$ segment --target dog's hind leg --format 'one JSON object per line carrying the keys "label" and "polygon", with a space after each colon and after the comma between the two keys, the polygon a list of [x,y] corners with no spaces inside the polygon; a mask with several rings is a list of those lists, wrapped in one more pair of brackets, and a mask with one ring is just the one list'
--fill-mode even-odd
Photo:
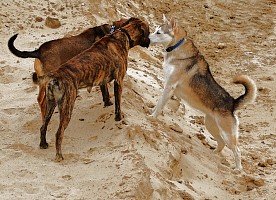
{"label": "dog's hind leg", "polygon": [[48,144],[46,140],[46,137],[47,127],[53,113],[56,106],[56,103],[54,99],[47,99],[45,105],[46,103],[45,110],[45,116],[43,120],[43,124],[41,128],[40,129],[41,136],[40,137],[40,147],[41,149],[45,149],[48,148]]}
{"label": "dog's hind leg", "polygon": [[223,150],[224,146],[225,148],[225,143],[223,139],[220,134],[220,130],[215,120],[212,116],[208,115],[206,115],[205,118],[205,126],[206,128],[209,132],[214,138],[216,140],[218,145],[216,149],[214,150],[219,153]]}
{"label": "dog's hind leg", "polygon": [[235,158],[236,168],[237,170],[241,170],[242,169],[241,160],[241,154],[240,150],[237,145],[238,141],[238,128],[239,124],[238,120],[235,115],[231,114],[226,115],[228,116],[221,116],[217,118],[217,120],[219,127],[221,131],[222,137],[224,141],[228,148],[232,150],[233,153]]}
{"label": "dog's hind leg", "polygon": [[110,101],[110,97],[107,84],[103,84],[105,85],[101,85],[100,87],[104,103],[105,108],[107,106],[113,105],[114,104]]}
{"label": "dog's hind leg", "polygon": [[46,111],[46,99],[45,90],[45,86],[39,85],[39,92],[37,98],[38,103],[41,111],[42,122],[44,122],[45,115]]}
{"label": "dog's hind leg", "polygon": [[66,90],[65,94],[60,98],[57,100],[58,108],[59,108],[60,120],[59,127],[56,133],[56,161],[60,161],[63,160],[62,152],[61,150],[61,146],[64,134],[64,132],[68,125],[71,118],[72,113],[74,105],[75,100],[77,95],[77,91],[76,90],[71,88],[72,87],[67,87]]}

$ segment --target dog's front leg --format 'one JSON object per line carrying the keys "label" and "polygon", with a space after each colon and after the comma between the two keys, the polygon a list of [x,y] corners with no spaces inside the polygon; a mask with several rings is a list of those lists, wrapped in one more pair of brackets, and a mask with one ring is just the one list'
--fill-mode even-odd
{"label": "dog's front leg", "polygon": [[105,108],[107,106],[113,105],[114,104],[110,101],[110,97],[107,84],[103,84],[105,85],[101,85],[100,87],[104,103]]}
{"label": "dog's front leg", "polygon": [[154,109],[152,114],[150,115],[155,118],[160,114],[166,103],[172,96],[177,84],[177,83],[172,80],[167,80],[169,81],[166,81],[164,89],[162,95],[158,101],[158,102]]}
{"label": "dog's front leg", "polygon": [[115,103],[115,121],[120,121],[122,118],[120,104],[121,106],[121,102],[122,88],[122,81],[118,82],[117,81],[116,79],[114,82],[114,87]]}

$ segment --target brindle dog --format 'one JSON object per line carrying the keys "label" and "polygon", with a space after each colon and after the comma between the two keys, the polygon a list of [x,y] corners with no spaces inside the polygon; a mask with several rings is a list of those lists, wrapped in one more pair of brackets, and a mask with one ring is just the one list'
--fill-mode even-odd
{"label": "brindle dog", "polygon": [[[10,38],[8,42],[8,46],[11,52],[18,57],[23,58],[36,58],[34,63],[34,67],[35,71],[32,76],[33,82],[37,84],[38,78],[44,75],[45,73],[56,70],[57,68],[78,54],[92,46],[93,43],[101,38],[106,35],[125,25],[127,20],[128,19],[120,19],[122,20],[113,22],[113,25],[106,24],[88,29],[78,35],[54,40],[43,43],[37,50],[31,51],[20,51],[14,46],[14,42],[18,35],[16,34]],[[100,88],[101,88],[104,104],[104,106],[108,106],[112,105],[108,91],[107,85],[101,85]],[[40,87],[39,92],[40,94],[37,99],[41,110],[42,111],[41,107],[45,107],[45,93],[43,96]],[[45,113],[41,111],[42,117],[42,122],[44,119]],[[91,88],[87,88],[90,93]]]}
{"label": "brindle dog", "polygon": [[55,71],[45,74],[39,81],[41,89],[41,93],[46,93],[46,107],[42,108],[46,113],[43,125],[40,130],[41,134],[40,148],[47,148],[46,135],[47,127],[56,106],[58,106],[60,117],[59,127],[56,134],[56,160],[58,161],[63,160],[61,149],[61,145],[65,129],[66,129],[71,118],[72,112],[78,89],[86,87],[99,86],[104,85],[114,80],[115,110],[115,120],[118,121],[122,120],[121,107],[120,109],[123,81],[127,68],[127,59],[129,49],[137,45],[144,47],[148,47],[150,42],[149,37],[149,25],[145,22],[137,18],[130,18],[127,22],[127,25],[111,34],[104,37],[93,44],[90,48],[79,54],[61,66]]}

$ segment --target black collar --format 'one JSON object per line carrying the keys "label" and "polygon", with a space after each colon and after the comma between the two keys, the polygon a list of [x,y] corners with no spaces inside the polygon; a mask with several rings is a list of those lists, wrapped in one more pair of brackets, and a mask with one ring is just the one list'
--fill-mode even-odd
{"label": "black collar", "polygon": [[177,43],[175,45],[171,46],[166,49],[166,52],[170,52],[177,48],[178,47],[185,42],[185,38],[182,39]]}
{"label": "black collar", "polygon": [[118,28],[120,29],[116,29],[126,34],[130,43],[130,48],[132,48],[134,44],[134,42],[131,38],[129,34],[125,29],[121,28]]}

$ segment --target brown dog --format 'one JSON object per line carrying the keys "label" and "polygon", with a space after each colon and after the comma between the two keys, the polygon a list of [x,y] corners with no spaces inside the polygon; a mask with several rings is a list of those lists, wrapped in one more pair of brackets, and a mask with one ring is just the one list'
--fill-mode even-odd
{"label": "brown dog", "polygon": [[47,127],[54,110],[56,106],[58,106],[60,117],[60,123],[56,135],[56,160],[59,161],[63,159],[61,151],[61,145],[65,129],[70,121],[74,104],[77,94],[77,90],[81,88],[104,85],[114,80],[115,110],[115,120],[119,122],[122,118],[120,105],[121,103],[121,99],[123,79],[127,69],[127,64],[128,50],[137,45],[144,47],[148,47],[150,42],[149,37],[149,25],[141,20],[136,18],[130,18],[126,23],[127,25],[111,34],[104,37],[93,44],[90,48],[79,54],[61,66],[55,71],[45,74],[39,81],[41,89],[41,93],[46,93],[46,107],[42,107],[46,114],[44,122],[40,130],[41,134],[40,148],[47,148],[46,135]]}
{"label": "brown dog", "polygon": [[[14,35],[9,39],[8,44],[9,49],[12,53],[18,57],[23,58],[36,58],[34,63],[34,67],[35,71],[33,74],[33,82],[37,83],[38,78],[44,75],[45,73],[56,70],[59,66],[63,64],[78,54],[92,46],[94,42],[106,35],[125,25],[127,19],[122,19],[119,21],[115,21],[112,25],[106,24],[87,29],[79,35],[58,39],[46,42],[41,45],[37,50],[31,51],[20,51],[14,46],[14,42],[18,35],[19,34]],[[102,85],[101,88],[104,104],[105,107],[113,104],[110,100],[108,90],[106,85]],[[44,106],[45,102],[45,95],[42,95],[39,87],[39,92],[41,95],[37,98],[40,108]],[[45,113],[42,111],[42,122],[44,119]],[[90,93],[91,87],[87,89]]]}

